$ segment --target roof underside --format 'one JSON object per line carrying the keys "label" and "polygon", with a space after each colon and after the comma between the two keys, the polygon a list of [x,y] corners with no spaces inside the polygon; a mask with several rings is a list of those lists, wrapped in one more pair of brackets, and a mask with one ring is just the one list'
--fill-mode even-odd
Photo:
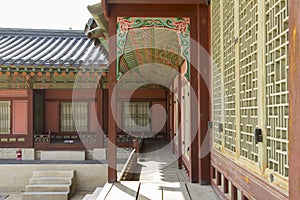
{"label": "roof underside", "polygon": [[45,30],[23,29],[8,29],[0,28],[0,67],[5,68],[23,67],[26,68],[45,68],[49,67],[58,68],[64,68],[77,69],[86,67],[96,69],[107,65],[107,58],[100,48],[94,45],[93,42],[86,37],[83,31],[65,30]]}
{"label": "roof underside", "polygon": [[121,56],[119,67],[119,71],[123,74],[130,73],[123,77],[123,82],[132,83],[131,84],[135,83],[139,85],[143,84],[152,83],[155,79],[155,82],[161,85],[166,86],[170,85],[172,78],[176,76],[185,61],[181,54],[181,46],[180,46],[177,33],[174,31],[161,28],[149,27],[151,28],[141,28],[129,30],[126,43],[124,50],[125,53]]}

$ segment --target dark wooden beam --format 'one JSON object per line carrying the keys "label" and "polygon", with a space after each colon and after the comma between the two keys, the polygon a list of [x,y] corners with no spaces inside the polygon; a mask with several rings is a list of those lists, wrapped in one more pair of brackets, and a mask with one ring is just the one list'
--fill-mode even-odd
{"label": "dark wooden beam", "polygon": [[101,5],[104,11],[104,15],[107,21],[109,21],[110,14],[109,11],[109,4],[107,2],[109,1],[105,0],[102,0],[102,4]]}
{"label": "dark wooden beam", "polygon": [[113,4],[111,5],[110,6],[110,13],[118,13],[118,16],[131,17],[175,17],[173,16],[187,17],[196,16],[196,12],[195,5],[171,5],[173,6],[167,5],[154,5],[150,4],[144,5],[137,4],[131,5],[127,4],[121,5],[117,5]]}
{"label": "dark wooden beam", "polygon": [[116,103],[117,96],[116,98],[116,93],[112,93],[116,85],[116,50],[117,52],[116,43],[116,31],[117,33],[116,26],[116,17],[117,13],[113,13],[110,17],[109,26],[109,33],[110,37],[109,46],[109,60],[108,85],[108,157],[108,181],[109,183],[113,183],[117,181],[117,173],[116,166],[117,168],[116,162],[117,157],[116,153],[117,133],[116,123],[114,117],[113,112],[116,111],[117,105],[116,107],[117,101]]}
{"label": "dark wooden beam", "polygon": [[300,51],[300,15],[299,11],[300,7],[300,0],[290,0],[289,5],[289,129],[289,168],[289,199],[299,199],[300,195],[300,162],[299,158],[300,150],[300,144],[299,146],[300,136],[299,132],[300,128],[300,114],[299,116],[300,108],[300,61],[299,57]]}

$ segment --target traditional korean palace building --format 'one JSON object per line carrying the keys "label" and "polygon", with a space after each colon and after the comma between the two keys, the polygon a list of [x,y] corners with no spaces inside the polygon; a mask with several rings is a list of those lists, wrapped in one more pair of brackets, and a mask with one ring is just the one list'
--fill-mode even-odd
{"label": "traditional korean palace building", "polygon": [[[94,109],[98,101],[101,104],[106,83],[105,78],[107,70],[107,62],[106,55],[86,37],[83,31],[34,30],[24,29],[8,29],[0,28],[1,62],[0,80],[1,118],[1,131],[0,147],[5,147],[45,149],[63,149],[65,139],[74,140],[74,143],[71,149],[84,149],[83,144],[77,143],[79,139],[75,126],[70,117],[71,111],[72,91],[73,87],[77,87],[75,83],[76,77],[79,84],[77,89],[83,92],[81,97],[75,108],[80,116],[86,118],[81,124],[79,129],[88,134],[81,139],[96,141],[96,127],[94,121],[101,117],[102,118],[101,110]],[[91,109],[95,110],[92,115]],[[102,75],[103,79],[99,80]]]}
{"label": "traditional korean palace building", "polygon": [[108,163],[108,183],[117,183],[116,161],[117,157],[117,147],[134,147],[136,139],[140,142],[146,138],[168,141],[172,147],[173,154],[177,156],[177,167],[184,170],[190,182],[205,185],[211,185],[221,199],[298,199],[300,195],[299,126],[300,95],[299,38],[299,0],[273,0],[259,1],[193,0],[105,0],[98,4],[87,7],[94,18],[88,20],[84,31],[70,31],[7,29],[0,29],[0,148],[32,148],[38,150],[77,150],[107,147]]}

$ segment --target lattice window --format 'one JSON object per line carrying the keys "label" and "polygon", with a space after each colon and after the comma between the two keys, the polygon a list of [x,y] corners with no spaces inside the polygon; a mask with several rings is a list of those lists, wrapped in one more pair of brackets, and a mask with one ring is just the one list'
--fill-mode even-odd
{"label": "lattice window", "polygon": [[123,104],[123,118],[122,129],[125,131],[136,131],[141,132],[145,131],[150,131],[150,112],[149,108],[150,104],[149,102],[126,102],[124,103]]}
{"label": "lattice window", "polygon": [[59,105],[61,105],[61,113],[60,111],[61,119],[60,117],[61,123],[61,131],[64,132],[78,132],[76,131],[83,132],[87,132],[88,130],[88,103],[86,102],[63,102]]}
{"label": "lattice window", "polygon": [[212,34],[212,48],[213,70],[213,121],[214,123],[213,128],[214,142],[218,144],[222,145],[222,136],[218,128],[218,124],[222,123],[221,111],[222,107],[222,100],[221,102],[222,94],[222,89],[221,68],[221,45],[220,47],[221,39],[221,30],[220,5],[220,1],[212,1],[212,13],[214,13],[214,15],[212,15],[212,32],[215,34]]}
{"label": "lattice window", "polygon": [[288,176],[288,83],[288,16],[288,0],[266,0],[266,71],[267,75],[266,82],[266,93],[267,115],[267,146],[268,168],[286,177]]}
{"label": "lattice window", "polygon": [[10,132],[11,126],[11,102],[9,101],[0,101],[0,134],[9,134]]}
{"label": "lattice window", "polygon": [[235,75],[236,77],[235,70],[235,50],[233,38],[234,34],[234,1],[224,1],[223,10],[224,15],[223,18],[223,29],[224,59],[224,95],[225,101],[224,99],[225,115],[224,125],[225,141],[225,148],[234,152],[236,151],[236,126],[235,122],[236,118],[235,107]]}
{"label": "lattice window", "polygon": [[258,7],[257,0],[250,1],[246,0],[240,0],[240,113],[240,152],[242,156],[254,162],[258,162],[258,145],[255,144],[254,135],[254,131],[257,125],[257,113],[258,105],[257,107],[258,87],[258,73],[257,58],[258,50],[257,46],[258,42],[257,38],[258,36]]}

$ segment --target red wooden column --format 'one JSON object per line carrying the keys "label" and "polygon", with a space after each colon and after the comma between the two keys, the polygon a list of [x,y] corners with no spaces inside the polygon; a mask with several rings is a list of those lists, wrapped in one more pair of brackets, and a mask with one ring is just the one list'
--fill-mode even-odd
{"label": "red wooden column", "polygon": [[300,147],[299,143],[300,139],[300,135],[299,133],[300,127],[300,114],[299,116],[300,108],[300,62],[299,58],[300,50],[300,16],[299,12],[300,6],[300,0],[290,0],[289,5],[289,199],[294,200],[299,199],[300,195],[300,159],[299,161]]}
{"label": "red wooden column", "polygon": [[103,120],[103,106],[104,108],[103,99],[103,90],[101,89],[97,89],[96,91],[97,105],[96,109],[97,107],[96,113],[97,115],[99,127],[97,124],[97,147],[99,148],[103,148],[104,146],[104,137]]}
{"label": "red wooden column", "polygon": [[29,137],[27,137],[29,147],[34,147],[33,140],[33,111],[34,113],[33,104],[33,89],[28,89],[28,103],[27,107],[28,113],[28,117],[27,121],[28,125],[28,130],[27,134],[29,134]]}
{"label": "red wooden column", "polygon": [[210,155],[206,153],[208,151],[209,145],[203,143],[208,133],[208,127],[209,115],[210,111],[209,88],[210,65],[208,53],[203,52],[203,48],[209,52],[210,37],[209,16],[209,7],[202,4],[201,5],[197,4],[197,15],[195,20],[191,19],[191,36],[199,45],[191,45],[191,63],[195,65],[191,67],[191,78],[190,82],[197,99],[195,100],[191,99],[191,131],[193,140],[191,144],[190,161],[191,159],[191,182],[199,182],[205,185],[210,183]]}
{"label": "red wooden column", "polygon": [[116,160],[117,159],[116,152],[117,132],[116,127],[116,123],[113,114],[113,110],[116,111],[116,103],[117,96],[116,98],[116,93],[112,93],[116,85],[116,50],[117,52],[116,43],[116,31],[117,33],[116,26],[116,17],[115,15],[111,15],[109,19],[109,33],[110,37],[109,46],[109,61],[108,86],[108,181],[109,183],[113,183],[117,181]]}
{"label": "red wooden column", "polygon": [[170,106],[170,117],[169,115],[171,125],[170,126],[170,131],[171,137],[170,139],[172,148],[172,152],[174,155],[175,151],[174,140],[175,134],[175,130],[174,123],[175,125],[174,121],[175,123],[174,119],[175,121],[174,112],[175,114],[174,109],[174,82],[172,82],[170,94],[170,102],[169,100]]}
{"label": "red wooden column", "polygon": [[210,97],[209,93],[210,81],[210,62],[209,58],[210,44],[210,19],[209,6],[203,5],[198,4],[197,9],[197,41],[200,45],[198,51],[198,59],[200,75],[199,78],[199,94],[198,98],[200,107],[200,126],[198,131],[200,131],[198,136],[199,154],[198,162],[199,168],[199,182],[205,185],[210,184],[210,156],[209,151],[210,145],[207,144],[210,143],[210,133],[208,128],[208,124],[210,117]]}
{"label": "red wooden column", "polygon": [[[199,143],[198,139],[199,135],[199,122],[198,124],[199,115],[200,111],[198,102],[199,100],[199,92],[200,94],[199,88],[198,57],[198,51],[197,46],[193,45],[193,43],[191,43],[190,53],[191,57],[190,77],[191,93],[194,92],[195,94],[195,98],[193,98],[193,95],[190,95],[190,123],[191,131],[190,158],[189,157],[190,165],[190,180],[195,183],[199,182]],[[196,41],[197,41],[197,17],[195,16],[191,18],[191,25],[190,23],[191,31],[191,40]]]}

